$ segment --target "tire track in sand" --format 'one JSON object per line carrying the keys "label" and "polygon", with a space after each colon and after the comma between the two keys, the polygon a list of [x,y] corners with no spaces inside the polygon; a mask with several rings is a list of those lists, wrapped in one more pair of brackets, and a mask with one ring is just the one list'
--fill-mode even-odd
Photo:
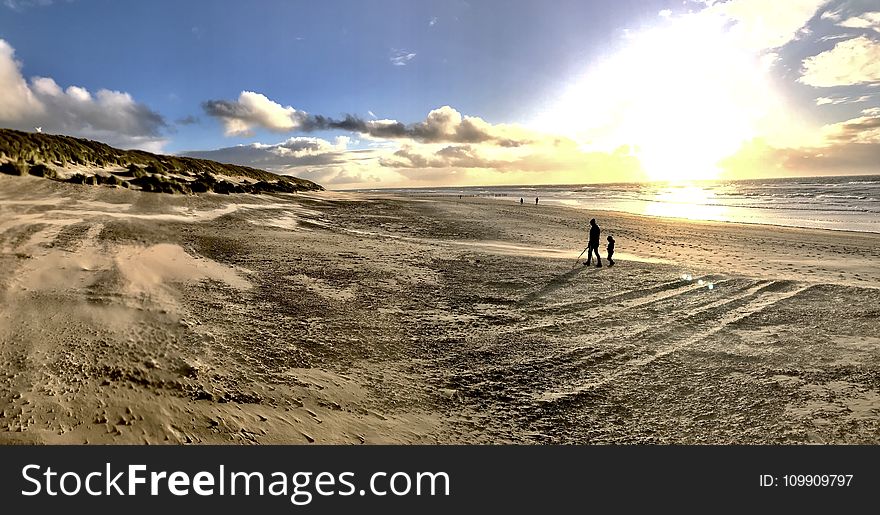
{"label": "tire track in sand", "polygon": [[[548,368],[558,373],[560,368],[580,368],[585,365],[595,365],[631,352],[632,345],[627,345],[626,342],[639,339],[648,333],[659,332],[666,335],[672,326],[680,327],[684,322],[716,309],[752,298],[761,291],[774,285],[771,281],[750,281],[720,299],[703,302],[690,303],[668,310],[671,319],[665,323],[631,333],[625,333],[615,336],[615,341],[620,343],[611,348],[598,348],[592,345],[565,346],[555,352],[548,353],[545,348],[539,355],[526,359],[520,354],[514,355],[514,361],[507,360],[500,363],[499,356],[493,356],[494,365],[488,369],[525,368],[535,374],[546,374]],[[659,302],[690,293],[696,293],[698,289],[691,288],[659,299],[652,296],[645,296],[641,302],[637,300],[632,305],[603,307],[599,315],[604,316],[619,317],[631,309]],[[576,330],[575,324],[583,324],[596,325],[596,318],[580,319],[542,326],[542,329],[561,328]],[[485,353],[495,348],[498,344],[481,347],[478,351]],[[526,330],[512,329],[511,333],[518,333]],[[594,335],[588,333],[587,337],[592,341]],[[576,332],[579,336],[583,334],[580,330]]]}
{"label": "tire track in sand", "polygon": [[[646,333],[654,333],[650,339],[655,341],[664,336],[666,343],[645,355],[634,358],[607,372],[598,378],[564,390],[545,391],[536,400],[546,402],[554,402],[577,396],[585,392],[605,385],[651,363],[660,358],[700,342],[716,334],[732,324],[772,307],[779,302],[794,297],[815,286],[783,281],[779,283],[775,281],[752,288],[749,293],[735,299],[724,299],[689,316],[700,315],[705,314],[715,308],[726,307],[719,318],[713,321],[712,327],[704,331],[700,325],[686,329],[681,328],[681,320],[672,321],[663,326],[676,325],[676,329],[660,330],[654,328],[634,333],[632,337],[639,337]],[[731,304],[738,305],[729,310]],[[748,297],[755,297],[743,303]]]}

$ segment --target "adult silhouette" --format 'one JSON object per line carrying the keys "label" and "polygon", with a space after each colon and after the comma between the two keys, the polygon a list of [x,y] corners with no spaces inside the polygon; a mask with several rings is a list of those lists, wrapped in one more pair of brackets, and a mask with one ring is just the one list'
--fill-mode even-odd
{"label": "adult silhouette", "polygon": [[585,265],[589,266],[591,263],[592,255],[595,253],[597,261],[597,267],[602,267],[602,264],[599,252],[600,229],[595,219],[591,219],[590,224],[588,248],[588,257]]}

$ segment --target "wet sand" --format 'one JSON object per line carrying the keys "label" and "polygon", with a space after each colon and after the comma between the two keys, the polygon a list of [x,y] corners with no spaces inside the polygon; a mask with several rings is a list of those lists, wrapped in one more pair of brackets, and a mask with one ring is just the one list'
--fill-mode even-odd
{"label": "wet sand", "polygon": [[[177,196],[0,176],[0,392],[0,443],[878,443],[880,429],[880,235],[663,219],[478,198],[401,198],[341,193]],[[598,269],[577,263],[590,217],[597,217],[605,235],[617,239],[616,266]]]}

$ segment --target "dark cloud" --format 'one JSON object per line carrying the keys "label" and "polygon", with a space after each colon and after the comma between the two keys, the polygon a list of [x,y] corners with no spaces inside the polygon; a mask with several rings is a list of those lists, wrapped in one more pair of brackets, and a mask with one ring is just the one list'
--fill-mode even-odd
{"label": "dark cloud", "polygon": [[495,168],[502,169],[511,163],[481,158],[476,149],[468,145],[460,146],[448,146],[432,154],[422,154],[409,147],[405,147],[395,152],[390,156],[380,159],[380,164],[387,167],[398,168],[447,168],[451,167],[472,168]]}
{"label": "dark cloud", "polygon": [[880,130],[880,116],[864,116],[836,124],[838,131],[832,137],[835,141],[846,142],[854,142],[859,141],[860,137],[866,132]]}
{"label": "dark cloud", "polygon": [[299,172],[300,177],[311,180],[323,185],[332,185],[374,183],[380,182],[379,178],[373,175],[350,171],[342,167],[331,167],[327,168]]}
{"label": "dark cloud", "polygon": [[322,166],[345,163],[356,158],[357,151],[345,152],[346,146],[345,141],[340,141],[335,144],[319,138],[303,137],[297,137],[272,145],[253,144],[249,145],[242,145],[205,151],[190,151],[179,153],[183,156],[208,159],[224,163],[234,164],[278,171],[294,167],[311,166]]}
{"label": "dark cloud", "polygon": [[769,145],[761,139],[756,139],[746,143],[735,155],[724,160],[719,164],[734,178],[751,177],[784,176],[841,175],[876,173],[876,163],[880,162],[880,141],[869,142],[834,140],[823,146],[796,148],[780,148]]}
{"label": "dark cloud", "polygon": [[381,166],[395,169],[399,173],[411,177],[407,170],[448,170],[458,168],[490,170],[503,173],[515,171],[520,172],[553,173],[562,170],[578,170],[588,173],[615,177],[620,180],[636,180],[645,178],[640,175],[641,168],[637,158],[630,155],[628,147],[622,147],[613,153],[599,152],[582,152],[575,146],[555,146],[530,148],[528,153],[512,156],[508,159],[493,159],[481,155],[478,147],[467,145],[455,145],[445,147],[433,153],[422,153],[411,147],[404,147],[378,161]]}
{"label": "dark cloud", "polygon": [[458,112],[451,108],[445,107],[431,112],[426,120],[408,125],[392,120],[366,120],[350,114],[341,119],[335,119],[319,115],[307,115],[301,121],[298,129],[305,132],[324,130],[341,130],[355,132],[379,139],[411,139],[424,143],[489,143],[507,147],[516,147],[530,143],[528,139],[517,139],[496,134],[497,129],[477,118],[462,117]]}
{"label": "dark cloud", "polygon": [[445,106],[431,111],[424,121],[408,124],[393,120],[366,120],[351,113],[340,119],[300,111],[290,106],[283,106],[258,93],[243,91],[237,100],[210,100],[203,102],[202,107],[205,113],[224,122],[227,134],[250,135],[256,127],[279,132],[308,132],[337,130],[354,132],[377,139],[410,139],[423,143],[484,143],[507,147],[516,147],[531,143],[532,139],[524,136],[525,131],[508,126],[490,124],[479,118],[463,116],[453,108]]}

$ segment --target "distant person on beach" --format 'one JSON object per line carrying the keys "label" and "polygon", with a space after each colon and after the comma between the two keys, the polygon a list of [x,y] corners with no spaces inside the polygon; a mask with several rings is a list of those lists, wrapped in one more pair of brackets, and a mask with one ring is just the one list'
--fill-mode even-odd
{"label": "distant person on beach", "polygon": [[535,201],[536,205],[538,205],[539,198],[537,197],[536,196]]}
{"label": "distant person on beach", "polygon": [[614,262],[612,258],[614,251],[615,241],[612,236],[609,235],[607,238],[607,259],[609,267],[614,265]]}
{"label": "distant person on beach", "polygon": [[591,263],[592,255],[595,253],[597,261],[597,267],[603,267],[599,253],[600,228],[597,224],[595,219],[590,219],[590,226],[588,248],[588,257],[585,265],[589,266]]}
{"label": "distant person on beach", "polygon": [[524,200],[522,197],[520,200],[520,201],[521,206],[524,202]]}

